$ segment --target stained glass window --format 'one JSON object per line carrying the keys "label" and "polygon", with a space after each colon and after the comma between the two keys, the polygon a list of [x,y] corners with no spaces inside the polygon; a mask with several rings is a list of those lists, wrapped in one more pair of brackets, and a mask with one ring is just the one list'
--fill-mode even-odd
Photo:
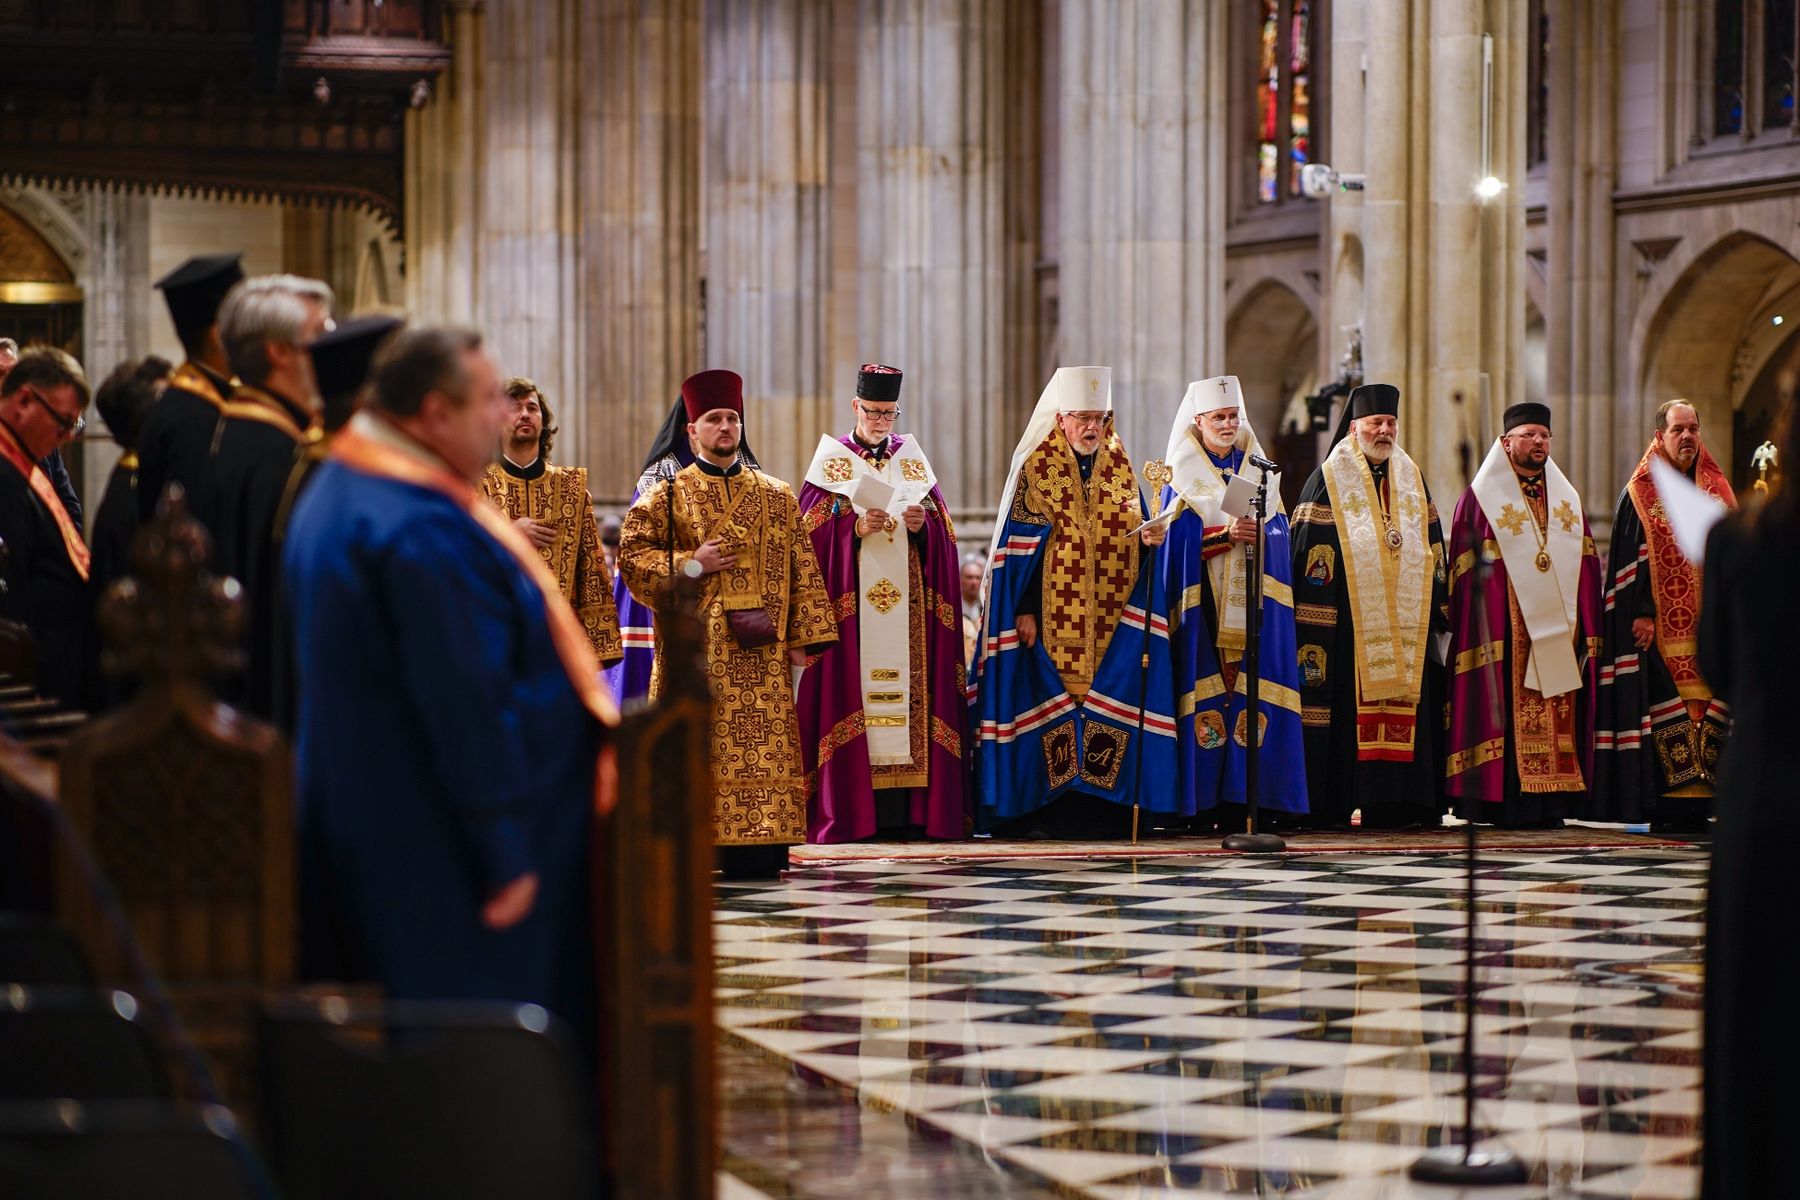
{"label": "stained glass window", "polygon": [[1259,0],[1261,11],[1259,27],[1259,61],[1256,90],[1258,141],[1258,199],[1264,203],[1274,202],[1279,197],[1279,148],[1278,144],[1280,88],[1279,46],[1280,34],[1280,0]]}
{"label": "stained glass window", "polygon": [[1764,95],[1762,119],[1765,128],[1784,128],[1793,124],[1795,96],[1796,0],[1764,0]]}
{"label": "stained glass window", "polygon": [[1289,145],[1290,159],[1287,193],[1291,196],[1300,196],[1300,169],[1310,161],[1310,91],[1312,79],[1311,64],[1311,0],[1293,0],[1290,43]]}
{"label": "stained glass window", "polygon": [[1527,167],[1534,167],[1547,161],[1547,145],[1549,102],[1548,61],[1550,17],[1546,0],[1531,0],[1530,23],[1528,27],[1532,34],[1528,66]]}
{"label": "stained glass window", "polygon": [[1743,83],[1744,5],[1733,0],[1720,0],[1715,10],[1714,73],[1714,133],[1719,135],[1738,133],[1743,129],[1744,109]]}

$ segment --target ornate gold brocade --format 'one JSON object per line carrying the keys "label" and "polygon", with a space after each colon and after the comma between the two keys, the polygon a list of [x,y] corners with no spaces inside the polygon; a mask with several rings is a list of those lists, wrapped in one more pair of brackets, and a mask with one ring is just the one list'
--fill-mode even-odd
{"label": "ornate gold brocade", "polygon": [[558,537],[550,546],[537,548],[581,622],[597,657],[604,663],[620,659],[623,649],[612,593],[612,579],[605,560],[587,486],[586,469],[546,466],[542,476],[533,480],[516,479],[497,464],[489,468],[482,481],[483,493],[511,519],[529,518],[556,528]]}
{"label": "ornate gold brocade", "polygon": [[1122,615],[1137,578],[1140,542],[1127,534],[1142,520],[1138,485],[1129,460],[1116,433],[1110,433],[1097,452],[1090,478],[1083,482],[1073,450],[1058,427],[1032,453],[1023,465],[1014,508],[1031,514],[1029,519],[1052,526],[1054,533],[1043,553],[1041,639],[1070,696],[1084,699],[1112,633]]}
{"label": "ornate gold brocade", "polygon": [[[876,788],[922,788],[929,785],[929,737],[930,695],[927,676],[926,636],[927,606],[923,602],[908,605],[908,671],[909,681],[907,722],[910,762],[886,765],[871,764],[872,785]],[[908,545],[910,595],[923,596],[925,592],[920,555],[917,546]]]}
{"label": "ornate gold brocade", "polygon": [[1578,751],[1574,692],[1548,698],[1524,685],[1525,666],[1529,656],[1530,636],[1509,584],[1508,601],[1511,630],[1511,661],[1514,756],[1522,793],[1577,791],[1585,788]]}
{"label": "ornate gold brocade", "polygon": [[[670,559],[678,572],[701,544],[716,536],[737,551],[739,569],[707,574],[700,579],[699,607],[705,631],[705,667],[714,691],[712,750],[716,794],[713,837],[719,844],[792,844],[805,840],[805,787],[787,649],[821,645],[837,639],[832,608],[793,494],[785,483],[748,468],[729,478],[709,475],[692,466],[644,491],[624,520],[619,567],[631,592],[644,604],[657,604],[668,586]],[[726,610],[749,603],[761,606],[782,637],[772,645],[745,649],[730,631]],[[664,649],[659,639],[650,695],[660,692]],[[669,527],[669,487],[674,487],[672,536]]]}

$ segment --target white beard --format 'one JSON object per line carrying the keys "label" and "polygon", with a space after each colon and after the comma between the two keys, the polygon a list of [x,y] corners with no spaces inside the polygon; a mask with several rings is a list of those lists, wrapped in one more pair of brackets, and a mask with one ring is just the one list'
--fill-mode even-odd
{"label": "white beard", "polygon": [[1394,447],[1393,443],[1378,444],[1374,442],[1365,440],[1359,436],[1357,440],[1358,446],[1366,459],[1374,463],[1384,463],[1391,457]]}

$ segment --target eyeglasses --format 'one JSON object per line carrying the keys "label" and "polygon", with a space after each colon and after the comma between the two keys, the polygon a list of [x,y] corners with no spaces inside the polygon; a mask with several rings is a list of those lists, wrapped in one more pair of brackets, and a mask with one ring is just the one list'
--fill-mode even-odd
{"label": "eyeglasses", "polygon": [[891,409],[874,409],[858,400],[858,407],[865,417],[872,421],[893,421],[901,415],[902,409],[898,406]]}
{"label": "eyeglasses", "polygon": [[80,435],[86,428],[85,417],[79,415],[71,418],[60,412],[33,388],[23,389],[30,398],[42,407],[66,437],[72,438]]}
{"label": "eyeglasses", "polygon": [[1096,426],[1104,424],[1107,416],[1104,412],[1069,412],[1061,414],[1078,426]]}

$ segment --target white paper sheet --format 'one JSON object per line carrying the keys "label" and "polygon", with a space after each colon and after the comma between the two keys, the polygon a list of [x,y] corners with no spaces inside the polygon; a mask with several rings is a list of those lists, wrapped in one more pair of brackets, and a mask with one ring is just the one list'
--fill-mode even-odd
{"label": "white paper sheet", "polygon": [[[1227,515],[1236,518],[1246,518],[1252,516],[1253,504],[1257,490],[1256,484],[1247,476],[1239,474],[1232,476],[1220,501],[1221,510]],[[1272,476],[1271,491],[1275,487]]]}
{"label": "white paper sheet", "polygon": [[874,510],[888,511],[895,498],[895,490],[893,486],[872,473],[864,473],[856,484],[855,489],[850,498],[854,506],[864,512]]}

